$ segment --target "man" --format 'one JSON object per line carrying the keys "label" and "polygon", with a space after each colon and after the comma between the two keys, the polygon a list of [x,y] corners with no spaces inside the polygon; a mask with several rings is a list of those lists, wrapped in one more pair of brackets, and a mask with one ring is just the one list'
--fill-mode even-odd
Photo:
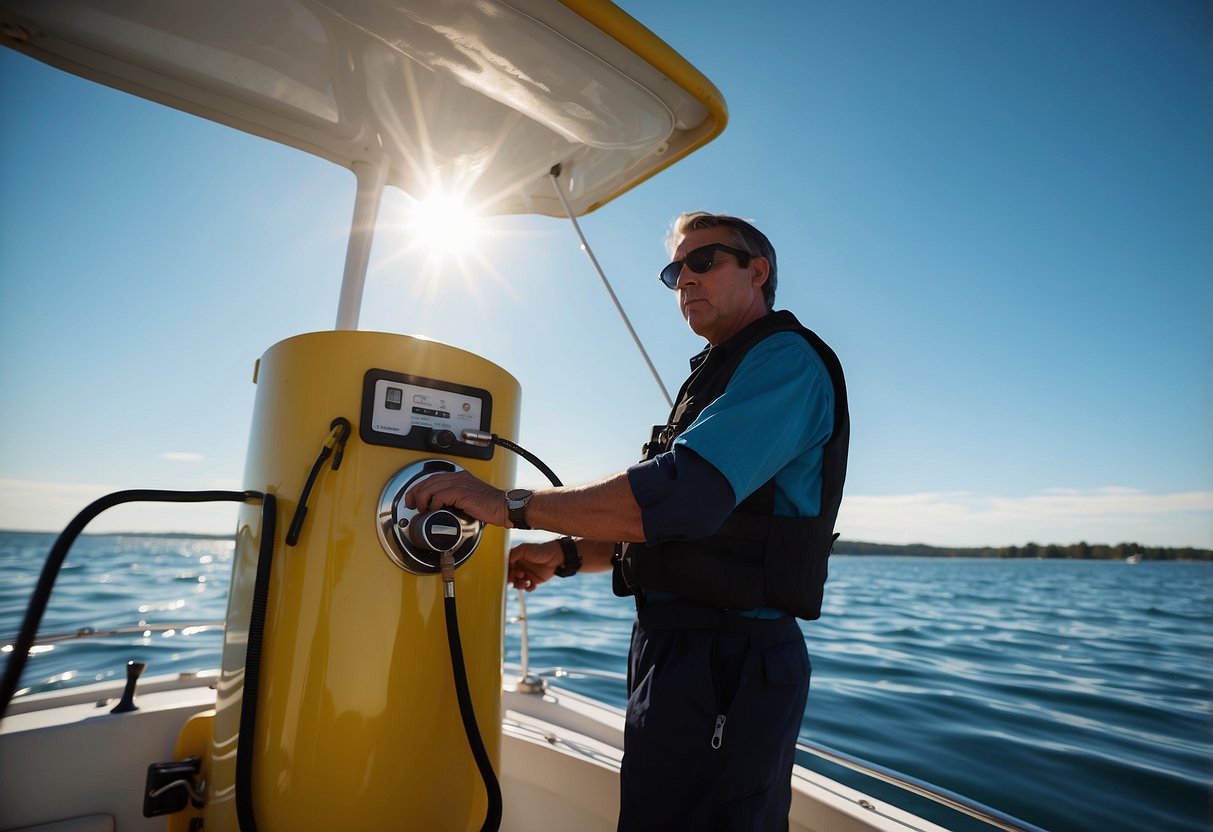
{"label": "man", "polygon": [[508,578],[515,587],[531,590],[553,576],[614,569],[616,592],[636,596],[638,612],[631,645],[619,829],[786,829],[791,796],[790,771],[808,690],[809,660],[797,619],[818,617],[846,464],[849,422],[842,371],[831,349],[787,312],[773,312],[777,273],[775,251],[765,236],[747,222],[728,216],[696,213],[679,216],[671,241],[675,261],[661,271],[661,281],[676,292],[683,318],[710,346],[692,360],[692,370],[667,425],[656,427],[641,464],[586,486],[503,492],[465,473],[430,476],[408,492],[405,503],[422,511],[451,505],[480,520],[502,526],[544,529],[568,536],[548,543],[519,545],[511,551]]}

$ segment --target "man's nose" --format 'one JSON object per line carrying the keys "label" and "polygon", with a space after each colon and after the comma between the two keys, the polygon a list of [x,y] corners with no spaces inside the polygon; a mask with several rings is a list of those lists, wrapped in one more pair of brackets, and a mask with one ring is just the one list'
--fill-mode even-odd
{"label": "man's nose", "polygon": [[697,281],[698,275],[683,262],[679,275],[678,280],[675,285],[676,290],[684,287],[684,285],[694,285]]}

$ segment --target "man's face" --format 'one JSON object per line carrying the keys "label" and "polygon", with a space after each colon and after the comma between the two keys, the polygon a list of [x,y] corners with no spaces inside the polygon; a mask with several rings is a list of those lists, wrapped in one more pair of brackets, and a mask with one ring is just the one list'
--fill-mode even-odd
{"label": "man's face", "polygon": [[[749,323],[768,313],[762,290],[769,267],[765,258],[751,257],[747,266],[742,268],[734,255],[721,251],[716,251],[711,269],[699,275],[684,265],[676,287],[680,310],[693,331],[713,345],[722,343]],[[717,228],[691,230],[682,240],[675,252],[674,259],[681,260],[689,252],[706,245],[717,243],[735,246],[727,228]]]}

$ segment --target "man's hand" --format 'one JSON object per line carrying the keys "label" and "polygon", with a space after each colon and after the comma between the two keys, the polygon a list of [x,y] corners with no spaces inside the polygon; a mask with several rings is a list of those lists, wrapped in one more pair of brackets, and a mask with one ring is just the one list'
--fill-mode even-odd
{"label": "man's hand", "polygon": [[514,547],[510,552],[507,573],[507,579],[515,589],[524,589],[529,592],[553,577],[556,568],[564,562],[563,550],[557,541],[553,540],[542,543],[524,543]]}
{"label": "man's hand", "polygon": [[506,528],[511,528],[505,500],[505,492],[482,481],[465,471],[451,473],[437,473],[426,477],[412,487],[405,495],[405,506],[423,513],[445,507],[458,509],[474,519]]}

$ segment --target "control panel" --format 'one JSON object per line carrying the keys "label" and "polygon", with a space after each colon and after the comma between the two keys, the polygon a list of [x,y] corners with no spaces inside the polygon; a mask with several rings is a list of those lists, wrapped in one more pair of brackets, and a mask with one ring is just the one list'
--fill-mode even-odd
{"label": "control panel", "polygon": [[481,459],[491,459],[493,446],[473,445],[463,441],[463,431],[468,430],[486,433],[490,431],[492,398],[488,391],[480,388],[380,369],[370,369],[364,377],[360,438],[367,443]]}

